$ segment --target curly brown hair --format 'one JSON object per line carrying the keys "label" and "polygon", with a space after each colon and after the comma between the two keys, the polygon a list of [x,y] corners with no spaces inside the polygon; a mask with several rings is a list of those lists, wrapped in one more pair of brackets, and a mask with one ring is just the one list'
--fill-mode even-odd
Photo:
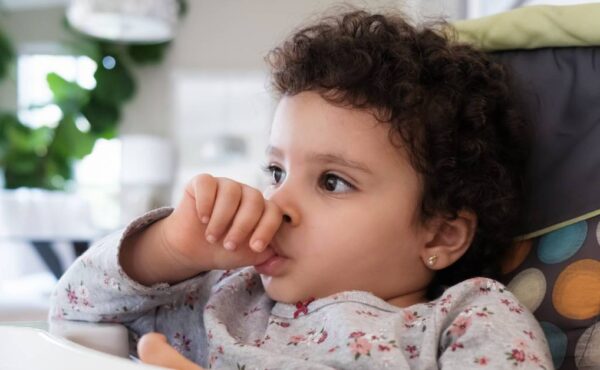
{"label": "curly brown hair", "polygon": [[478,223],[471,246],[462,258],[454,264],[438,272],[428,294],[433,297],[440,286],[452,285],[474,276],[498,277],[500,260],[515,236],[516,226],[520,220],[525,194],[524,176],[531,132],[521,112],[505,67],[473,47],[453,41],[449,26],[443,22],[417,27],[413,26],[400,14],[375,14],[360,10],[350,10],[336,16],[325,17],[313,25],[300,29],[266,56],[271,69],[273,86],[280,95],[294,95],[304,91],[315,91],[331,103],[372,111],[378,121],[390,123],[390,139],[395,146],[407,145],[412,165],[423,176],[424,186],[420,212],[422,222],[440,214],[453,219],[462,208],[474,211],[478,217]]}

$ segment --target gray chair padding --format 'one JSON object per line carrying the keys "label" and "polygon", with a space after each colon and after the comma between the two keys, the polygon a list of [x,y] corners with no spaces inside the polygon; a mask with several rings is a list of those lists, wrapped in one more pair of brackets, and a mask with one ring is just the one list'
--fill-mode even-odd
{"label": "gray chair padding", "polygon": [[526,205],[527,221],[519,232],[521,236],[563,222],[600,209],[600,47],[574,47],[570,48],[550,48],[531,50],[518,50],[492,53],[494,57],[511,67],[528,108],[534,128],[534,139],[529,172],[530,198]]}

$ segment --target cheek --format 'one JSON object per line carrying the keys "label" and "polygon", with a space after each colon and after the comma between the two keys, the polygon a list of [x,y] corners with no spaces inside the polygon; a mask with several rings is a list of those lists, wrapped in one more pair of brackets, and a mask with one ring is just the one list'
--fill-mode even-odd
{"label": "cheek", "polygon": [[411,213],[406,211],[409,208],[391,207],[382,204],[362,207],[351,211],[347,211],[337,217],[331,217],[327,220],[322,220],[321,224],[327,227],[320,226],[318,232],[313,235],[322,235],[324,239],[317,244],[334,251],[338,259],[345,260],[352,260],[356,263],[356,258],[365,258],[377,260],[392,257],[401,258],[411,251],[418,252],[418,238],[417,231],[412,223]]}
{"label": "cheek", "polygon": [[309,254],[317,258],[322,258],[322,264],[332,260],[333,264],[350,262],[355,263],[362,258],[366,258],[370,260],[388,257],[399,254],[402,245],[413,245],[414,237],[409,220],[397,216],[398,213],[392,211],[374,212],[369,212],[364,209],[346,210],[335,216],[330,214],[315,221],[309,228],[311,241],[307,241],[305,253]]}

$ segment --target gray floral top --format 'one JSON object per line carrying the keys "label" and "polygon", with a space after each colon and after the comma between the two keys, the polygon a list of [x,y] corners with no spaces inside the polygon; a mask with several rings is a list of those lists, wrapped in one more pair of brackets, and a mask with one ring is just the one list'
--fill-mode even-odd
{"label": "gray floral top", "polygon": [[231,369],[443,369],[553,369],[546,340],[536,320],[501,283],[485,278],[474,278],[449,288],[436,300],[402,309],[391,305],[368,292],[348,291],[312,301],[300,302],[294,305],[274,302],[264,293],[259,274],[251,267],[230,271],[212,271],[172,286],[165,283],[149,287],[141,285],[126,276],[118,262],[118,253],[122,238],[169,214],[171,209],[158,209],[133,222],[125,231],[113,234],[100,241],[76,261],[60,280],[52,295],[51,318],[100,322],[119,322],[125,324],[136,338],[149,331],[157,331],[165,334],[172,345],[185,356],[206,368]]}

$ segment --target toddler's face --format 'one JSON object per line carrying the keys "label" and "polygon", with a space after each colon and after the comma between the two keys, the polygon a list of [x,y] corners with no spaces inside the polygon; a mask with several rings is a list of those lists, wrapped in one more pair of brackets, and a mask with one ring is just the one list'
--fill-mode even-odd
{"label": "toddler's face", "polygon": [[304,92],[281,100],[275,115],[270,138],[267,163],[272,181],[264,195],[281,207],[289,217],[276,234],[271,247],[286,258],[261,276],[267,292],[273,300],[292,303],[312,297],[319,298],[343,291],[356,290],[368,291],[398,306],[406,306],[423,300],[425,289],[432,276],[420,258],[426,237],[425,229],[419,222],[418,208],[421,195],[421,180],[409,162],[407,154],[392,145],[388,136],[389,126],[378,122],[371,114],[365,111],[333,106],[314,92]]}

